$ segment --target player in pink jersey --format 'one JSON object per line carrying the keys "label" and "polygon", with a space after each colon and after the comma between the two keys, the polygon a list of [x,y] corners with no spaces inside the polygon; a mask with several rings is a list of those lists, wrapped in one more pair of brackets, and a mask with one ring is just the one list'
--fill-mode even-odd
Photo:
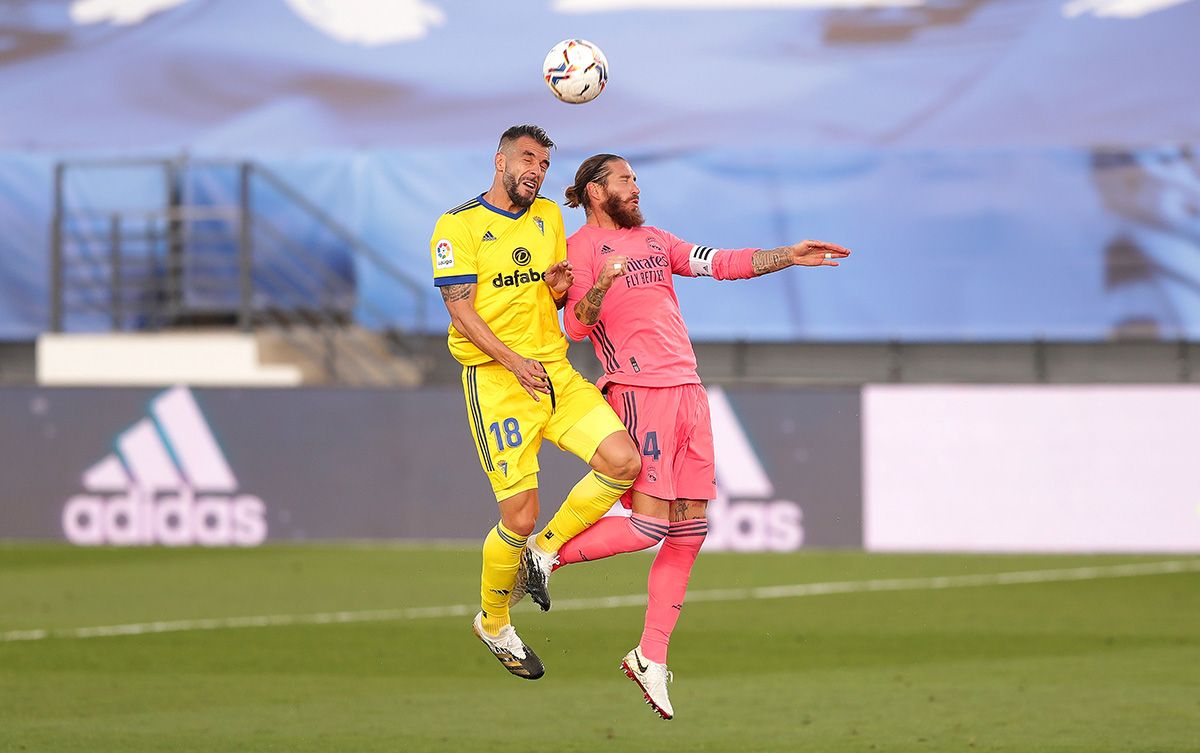
{"label": "player in pink jersey", "polygon": [[631,517],[606,517],[563,545],[552,568],[663,544],[651,566],[648,582],[649,599],[641,641],[622,661],[624,672],[640,686],[647,702],[666,720],[674,716],[666,688],[670,675],[666,667],[668,641],[682,607],[691,568],[707,533],[706,504],[716,496],[713,441],[707,397],[696,371],[696,359],[674,290],[673,275],[741,280],[797,266],[837,266],[851,251],[835,244],[809,240],[773,249],[721,249],[688,243],[664,230],[644,225],[635,173],[625,159],[604,153],[584,160],[565,196],[569,207],[584,206],[588,222],[568,239],[568,257],[575,274],[564,311],[565,330],[573,340],[590,337],[606,373],[598,383],[633,437],[643,456],[642,471],[622,501],[633,509]]}

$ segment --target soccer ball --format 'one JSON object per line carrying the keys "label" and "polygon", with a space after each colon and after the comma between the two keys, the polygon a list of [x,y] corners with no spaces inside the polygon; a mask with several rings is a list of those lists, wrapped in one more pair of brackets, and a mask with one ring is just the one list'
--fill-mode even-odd
{"label": "soccer ball", "polygon": [[564,102],[575,104],[590,102],[604,90],[608,76],[608,63],[602,51],[593,43],[580,39],[562,40],[550,50],[545,59],[543,69],[546,82],[555,97]]}

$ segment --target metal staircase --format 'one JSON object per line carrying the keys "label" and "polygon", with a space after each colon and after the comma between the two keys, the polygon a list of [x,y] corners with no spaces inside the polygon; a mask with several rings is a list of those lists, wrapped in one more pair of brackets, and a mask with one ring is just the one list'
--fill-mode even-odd
{"label": "metal staircase", "polygon": [[[60,162],[55,171],[55,209],[52,232],[52,331],[147,331],[220,327],[256,333],[269,358],[299,363],[309,383],[386,386],[419,384],[429,362],[420,334],[426,326],[425,288],[263,165],[254,163],[180,160],[97,160]],[[371,285],[371,297],[360,294],[363,284]],[[387,301],[387,311],[371,301]]]}

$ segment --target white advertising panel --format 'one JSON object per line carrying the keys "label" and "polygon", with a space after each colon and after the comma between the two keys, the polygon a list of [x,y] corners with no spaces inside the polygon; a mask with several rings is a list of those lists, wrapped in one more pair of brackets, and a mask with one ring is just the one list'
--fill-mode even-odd
{"label": "white advertising panel", "polygon": [[871,550],[1044,552],[1197,552],[1200,542],[1200,386],[870,386],[863,394],[864,506],[864,544]]}

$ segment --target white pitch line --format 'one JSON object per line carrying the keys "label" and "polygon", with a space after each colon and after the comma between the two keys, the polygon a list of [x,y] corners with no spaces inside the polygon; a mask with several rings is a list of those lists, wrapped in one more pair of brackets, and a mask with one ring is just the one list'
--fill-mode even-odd
{"label": "white pitch line", "polygon": [[[687,593],[688,602],[706,601],[710,602],[758,600],[869,592],[935,590],[986,586],[1079,581],[1200,571],[1200,559],[1117,565],[962,575],[846,581],[743,588],[698,590]],[[203,630],[394,621],[470,616],[478,610],[478,604],[407,608],[163,621],[78,628],[17,630],[0,633],[0,642],[34,641],[55,638],[89,638]],[[616,596],[558,600],[554,602],[554,611],[574,611],[646,606],[646,594],[640,593]]]}

